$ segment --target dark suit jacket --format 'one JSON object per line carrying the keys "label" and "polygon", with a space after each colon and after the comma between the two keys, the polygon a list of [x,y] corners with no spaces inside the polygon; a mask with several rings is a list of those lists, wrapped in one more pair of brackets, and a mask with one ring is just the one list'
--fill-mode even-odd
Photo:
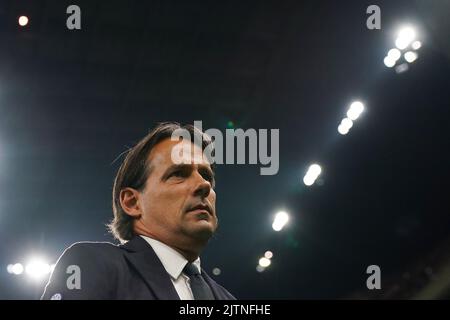
{"label": "dark suit jacket", "polygon": [[[179,300],[179,297],[169,276],[151,246],[140,236],[136,236],[125,244],[119,246],[105,242],[85,242],[75,243],[65,251],[59,259],[47,285],[41,299],[148,299]],[[231,300],[235,299],[229,292],[213,280],[202,269],[202,275],[211,288],[216,300]],[[79,290],[75,278],[77,272],[72,265],[79,266]]]}

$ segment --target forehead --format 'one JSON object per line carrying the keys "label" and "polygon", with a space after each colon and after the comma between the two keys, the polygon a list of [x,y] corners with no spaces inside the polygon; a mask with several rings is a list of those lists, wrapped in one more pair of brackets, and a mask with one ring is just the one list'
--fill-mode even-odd
{"label": "forehead", "polygon": [[189,141],[184,140],[180,141],[173,141],[169,138],[163,140],[154,146],[149,155],[147,160],[149,161],[151,169],[162,168],[162,169],[172,165],[176,163],[176,159],[173,159],[173,153],[178,156],[180,150],[190,151],[190,153],[184,152],[182,154],[182,160],[183,164],[194,164],[204,165],[211,166],[207,159],[203,155],[202,148]]}

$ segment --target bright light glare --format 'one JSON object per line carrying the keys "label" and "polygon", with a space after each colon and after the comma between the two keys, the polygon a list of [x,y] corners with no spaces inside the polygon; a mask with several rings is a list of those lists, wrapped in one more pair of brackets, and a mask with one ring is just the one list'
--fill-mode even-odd
{"label": "bright light glare", "polygon": [[18,263],[17,263],[13,265],[11,270],[13,274],[18,275],[22,274],[24,270],[24,268],[22,264]]}
{"label": "bright light glare", "polygon": [[46,275],[50,273],[50,265],[46,263],[39,259],[32,259],[27,265],[25,269],[26,273],[31,277],[35,279],[39,279]]}
{"label": "bright light glare", "polygon": [[308,174],[304,176],[303,181],[306,186],[310,186],[313,185],[316,179],[316,178],[311,175],[308,175]]}
{"label": "bright light glare", "polygon": [[265,268],[258,264],[256,268],[257,272],[261,272],[260,273],[264,271],[265,269]]}
{"label": "bright light glare", "polygon": [[344,126],[341,123],[338,127],[338,131],[341,135],[345,135],[349,132],[349,128]]}
{"label": "bright light glare", "polygon": [[384,63],[386,67],[390,68],[394,66],[396,62],[396,60],[392,58],[394,57],[388,56],[387,55],[384,59]]}
{"label": "bright light glare", "polygon": [[415,50],[417,50],[421,48],[422,44],[421,42],[417,40],[418,41],[414,41],[412,44],[412,48]]}
{"label": "bright light glare", "polygon": [[308,169],[303,179],[304,184],[307,186],[311,186],[315,181],[322,171],[321,166],[317,164],[312,164]]}
{"label": "bright light glare", "polygon": [[309,174],[313,175],[311,176],[316,176],[317,178],[318,174],[319,176],[322,170],[320,166],[321,165],[316,164],[312,164],[309,168],[308,170]]}
{"label": "bright light glare", "polygon": [[277,213],[274,219],[272,226],[273,230],[277,231],[277,232],[283,229],[283,228],[289,220],[289,216],[286,212],[282,211],[281,211]]}
{"label": "bright light glare", "polygon": [[19,25],[21,26],[25,26],[27,25],[29,21],[28,17],[24,16],[20,16],[18,20]]}
{"label": "bright light glare", "polygon": [[351,104],[349,109],[347,112],[347,116],[349,119],[354,121],[354,120],[358,119],[360,115],[364,110],[364,106],[360,101],[356,101]]}
{"label": "bright light glare", "polygon": [[414,41],[416,35],[414,30],[410,27],[406,27],[402,29],[401,29],[395,42],[396,47],[401,50],[405,49],[412,41]]}
{"label": "bright light glare", "polygon": [[398,37],[406,40],[410,42],[412,42],[415,38],[416,35],[414,30],[410,27],[406,27],[402,29],[401,29],[398,35]]}
{"label": "bright light glare", "polygon": [[417,53],[416,53],[412,51],[409,51],[404,54],[404,56],[405,60],[410,63],[414,62],[418,57]]}
{"label": "bright light glare", "polygon": [[349,119],[348,118],[344,118],[341,122],[341,125],[349,129],[353,126],[353,122]]}
{"label": "bright light glare", "polygon": [[270,251],[266,251],[264,255],[265,258],[270,259],[273,257],[273,253]]}
{"label": "bright light glare", "polygon": [[394,48],[390,50],[389,49],[388,56],[389,57],[394,60],[396,61],[401,57],[401,53],[399,49]]}
{"label": "bright light glare", "polygon": [[271,263],[271,260],[265,257],[263,257],[259,259],[259,265],[264,268],[268,267]]}
{"label": "bright light glare", "polygon": [[[405,41],[405,39],[398,38],[395,40],[395,44],[397,48],[401,50],[405,49],[408,45],[407,41]],[[386,62],[385,63],[386,65]]]}

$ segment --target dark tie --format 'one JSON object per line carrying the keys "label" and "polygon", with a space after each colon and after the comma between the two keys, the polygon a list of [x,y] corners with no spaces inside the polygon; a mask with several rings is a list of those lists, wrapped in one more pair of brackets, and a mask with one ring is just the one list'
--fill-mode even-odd
{"label": "dark tie", "polygon": [[189,277],[190,281],[190,286],[195,300],[215,300],[214,296],[211,289],[202,276],[198,270],[196,266],[189,262],[182,271]]}

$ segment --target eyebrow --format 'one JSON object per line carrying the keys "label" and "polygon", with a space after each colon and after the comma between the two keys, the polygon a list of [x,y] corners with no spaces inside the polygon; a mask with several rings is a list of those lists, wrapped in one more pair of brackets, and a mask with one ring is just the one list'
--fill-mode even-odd
{"label": "eyebrow", "polygon": [[[164,172],[161,178],[161,180],[162,180],[166,179],[168,175],[172,172],[176,170],[179,170],[192,169],[193,164],[174,164],[170,166],[164,171]],[[215,173],[209,166],[201,164],[198,164],[198,170],[201,171],[206,170],[211,176],[211,177],[215,182]]]}

